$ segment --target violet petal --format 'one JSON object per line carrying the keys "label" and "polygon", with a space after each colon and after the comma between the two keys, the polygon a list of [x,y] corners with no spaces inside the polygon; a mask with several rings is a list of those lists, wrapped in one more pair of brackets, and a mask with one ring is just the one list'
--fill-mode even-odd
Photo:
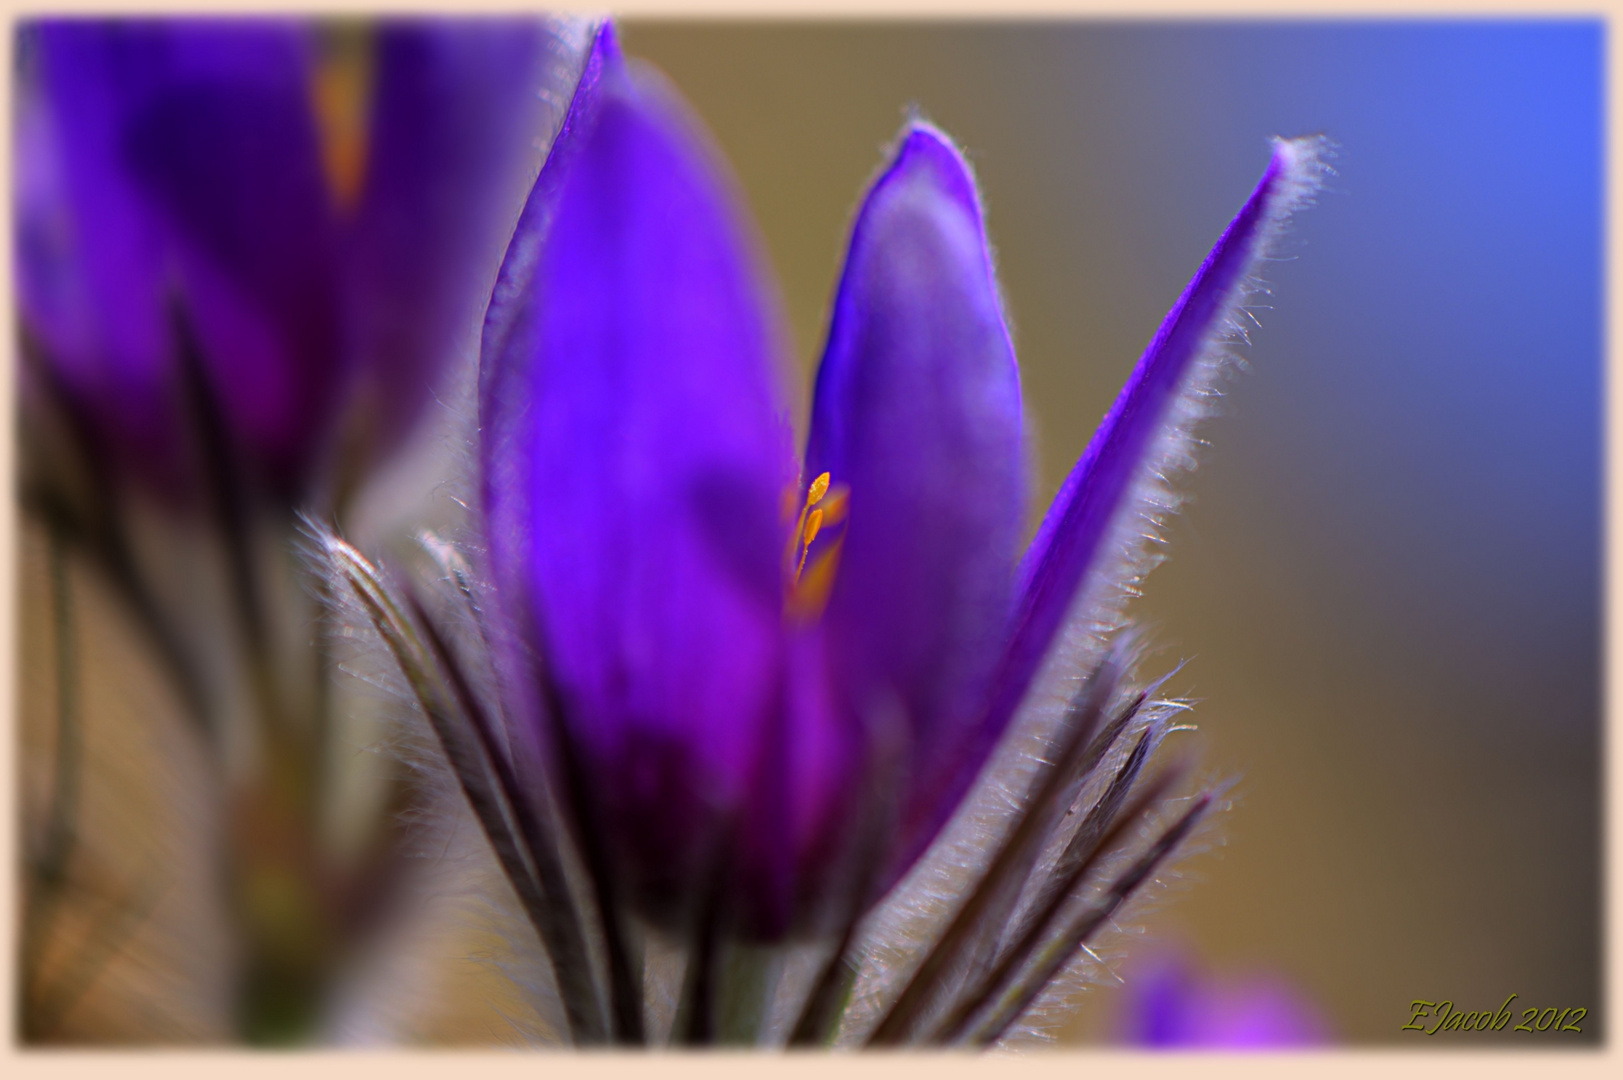
{"label": "violet petal", "polygon": [[527,742],[529,755],[545,760],[550,756],[543,735],[545,714],[538,671],[533,666],[533,645],[526,639],[530,613],[523,599],[528,589],[530,523],[527,497],[529,448],[527,428],[533,350],[508,348],[508,336],[516,324],[528,325],[536,267],[571,164],[578,155],[595,114],[603,74],[624,68],[611,22],[603,21],[593,28],[571,100],[522,211],[498,272],[483,323],[478,376],[480,478],[483,533],[494,587],[492,599],[503,615],[490,626],[503,704],[515,738]]}
{"label": "violet petal", "polygon": [[497,567],[498,579],[522,574],[529,586],[526,597],[606,834],[636,893],[664,902],[703,882],[712,843],[745,799],[782,693],[782,590],[776,554],[784,538],[777,508],[781,491],[793,477],[791,450],[774,380],[779,334],[748,235],[719,161],[677,99],[649,76],[612,71],[604,74],[592,124],[569,167],[525,304],[486,363],[527,367],[520,487],[528,533],[523,567]]}
{"label": "violet petal", "polygon": [[[602,77],[606,70],[622,70],[623,64],[611,23],[604,21],[596,29],[569,106],[522,211],[500,267],[485,316],[482,334],[478,397],[482,488],[486,539],[496,571],[525,564],[521,547],[528,527],[522,499],[518,498],[531,357],[520,350],[507,349],[508,333],[530,312],[534,273],[570,167],[579,152],[596,111]],[[522,589],[522,582],[498,582],[501,591]]]}
{"label": "violet petal", "polygon": [[336,328],[328,272],[333,241],[307,102],[307,58],[298,26],[279,22],[112,22],[53,20],[30,25],[22,39],[38,80],[27,92],[19,152],[28,160],[17,197],[19,294],[24,322],[126,466],[171,485],[185,472],[181,397],[177,392],[171,303],[182,303],[201,340],[214,394],[246,448],[273,476],[285,480],[303,451],[301,438],[336,367]]}
{"label": "violet petal", "polygon": [[14,265],[20,324],[45,353],[54,375],[109,443],[132,452],[165,487],[178,484],[181,457],[166,374],[170,329],[162,317],[161,232],[127,183],[117,156],[117,87],[106,80],[73,76],[81,66],[74,46],[94,44],[47,26],[20,31],[17,115],[14,128]]}
{"label": "violet petal", "polygon": [[488,297],[500,257],[539,162],[538,148],[554,115],[542,92],[555,78],[557,42],[541,20],[387,20],[376,29],[373,63],[375,70],[365,151],[365,175],[349,234],[354,333],[376,437],[385,445],[401,435],[437,387],[440,377]]}
{"label": "violet petal", "polygon": [[911,793],[902,806],[900,846],[907,851],[961,793],[948,788],[963,746],[979,716],[1011,610],[1027,483],[1021,433],[1021,398],[1015,358],[999,299],[972,175],[953,144],[935,128],[916,122],[905,131],[894,160],[872,188],[857,216],[817,384],[808,454],[807,479],[828,471],[834,483],[849,485],[848,527],[825,619],[833,672],[849,709],[867,714],[887,695],[903,707],[911,732]]}
{"label": "violet petal", "polygon": [[1219,360],[1234,333],[1236,313],[1254,283],[1258,267],[1288,216],[1312,196],[1322,175],[1322,139],[1275,140],[1273,155],[1262,179],[1166,317],[1085,452],[1060,489],[1026,555],[1022,569],[1023,581],[1011,638],[1001,660],[987,714],[959,765],[954,790],[966,787],[1017,710],[1056,637],[1070,615],[1080,590],[1110,557],[1112,543],[1129,553],[1141,530],[1132,522],[1119,534],[1139,485],[1157,466],[1158,453],[1182,432],[1181,408]]}
{"label": "violet petal", "polygon": [[145,31],[153,40],[154,93],[131,104],[121,146],[134,184],[165,224],[181,302],[195,328],[213,398],[251,468],[271,487],[293,493],[322,442],[345,376],[338,295],[338,226],[310,103],[310,45],[298,23],[172,22],[144,27],[109,27],[104,34],[115,42],[126,33]]}

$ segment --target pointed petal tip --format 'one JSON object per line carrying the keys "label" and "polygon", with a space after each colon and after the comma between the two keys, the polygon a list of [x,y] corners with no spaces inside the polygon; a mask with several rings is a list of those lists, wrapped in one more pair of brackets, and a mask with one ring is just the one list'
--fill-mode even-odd
{"label": "pointed petal tip", "polygon": [[[594,21],[588,21],[588,28],[585,32],[586,58],[582,68],[580,84],[588,96],[592,94],[599,79],[606,73],[623,70],[625,63],[618,30],[612,18],[604,17]],[[577,90],[576,100],[581,99],[581,92]]]}
{"label": "pointed petal tip", "polygon": [[962,155],[953,139],[942,129],[930,121],[915,116],[906,122],[898,138],[896,156],[898,162],[913,154],[932,154],[958,163],[967,172],[967,164],[962,163]]}
{"label": "pointed petal tip", "polygon": [[1272,153],[1269,165],[1259,186],[1259,191],[1268,190],[1271,204],[1270,215],[1281,219],[1309,204],[1328,177],[1335,174],[1327,162],[1336,155],[1337,144],[1322,133],[1291,138],[1275,137],[1271,140]]}
{"label": "pointed petal tip", "polygon": [[978,222],[983,214],[973,171],[961,150],[947,133],[928,121],[915,117],[907,122],[899,135],[891,162],[880,181],[875,186],[876,190],[894,181],[926,182],[956,201],[965,213]]}
{"label": "pointed petal tip", "polygon": [[1292,137],[1274,136],[1270,141],[1273,147],[1274,159],[1284,166],[1322,173],[1330,172],[1327,162],[1338,154],[1339,143],[1324,133],[1313,133],[1305,135]]}
{"label": "pointed petal tip", "polygon": [[[504,377],[518,377],[515,364],[506,357],[508,337],[530,304],[529,285],[566,178],[596,116],[607,83],[610,87],[624,77],[625,63],[614,22],[606,17],[598,19],[584,18],[574,21],[572,38],[585,53],[576,85],[512,234],[485,313],[480,347],[479,412],[481,429],[489,432],[503,422],[496,417],[505,399],[516,396],[502,389]],[[500,437],[486,436],[482,451],[487,454]]]}
{"label": "pointed petal tip", "polygon": [[[1212,351],[1204,345],[1220,345],[1232,340],[1233,313],[1259,283],[1256,270],[1276,244],[1282,229],[1295,212],[1311,204],[1327,177],[1334,174],[1326,160],[1334,155],[1335,144],[1322,134],[1289,139],[1274,137],[1269,164],[1249,198],[1224,233],[1159,330],[1139,365],[1170,366],[1155,358],[1166,348],[1168,336],[1179,331],[1200,329],[1200,335],[1190,341],[1201,348],[1173,351],[1178,354],[1189,353],[1170,367],[1186,368],[1191,360]],[[1204,342],[1207,333],[1215,336]]]}

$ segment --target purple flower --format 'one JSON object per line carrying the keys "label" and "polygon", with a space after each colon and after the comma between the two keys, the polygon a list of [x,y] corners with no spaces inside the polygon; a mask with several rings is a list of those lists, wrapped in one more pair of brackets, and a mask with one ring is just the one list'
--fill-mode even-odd
{"label": "purple flower", "polygon": [[[290,21],[44,20],[22,27],[15,199],[17,292],[24,335],[47,377],[84,418],[109,462],[174,496],[198,484],[197,410],[205,403],[251,481],[283,498],[300,498],[322,468],[353,467],[401,438],[479,313],[544,129],[543,79],[549,38],[540,22],[443,23],[402,21],[349,29]],[[340,419],[354,427],[338,447]]]}
{"label": "purple flower", "polygon": [[1239,980],[1219,981],[1202,975],[1177,956],[1168,956],[1141,966],[1140,972],[1128,982],[1125,1011],[1120,1019],[1121,1034],[1132,1044],[1156,1048],[1216,1048],[1243,1050],[1313,1046],[1329,1041],[1325,1021],[1310,1001],[1276,976],[1258,974]]}
{"label": "purple flower", "polygon": [[624,63],[609,30],[601,31],[566,123],[520,221],[488,313],[481,360],[482,496],[494,584],[511,628],[503,666],[513,710],[578,791],[579,828],[604,849],[615,880],[646,915],[667,923],[713,901],[740,933],[771,938],[843,912],[838,895],[865,836],[883,840],[862,904],[872,902],[916,860],[959,804],[1080,602],[1107,599],[1096,579],[1119,572],[1138,535],[1146,483],[1171,460],[1267,242],[1318,175],[1313,141],[1278,142],[1264,178],[1164,323],[1021,560],[1027,478],[1018,376],[970,169],[950,139],[928,123],[909,122],[856,214],[816,387],[805,466],[797,460],[779,386],[783,336],[775,296],[732,179],[699,123],[656,73]]}

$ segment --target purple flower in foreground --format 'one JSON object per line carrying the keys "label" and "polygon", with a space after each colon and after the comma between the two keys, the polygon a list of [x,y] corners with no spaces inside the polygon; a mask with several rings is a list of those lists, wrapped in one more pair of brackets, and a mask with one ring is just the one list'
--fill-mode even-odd
{"label": "purple flower in foreground", "polygon": [[526,183],[546,117],[537,95],[548,62],[546,29],[537,21],[471,23],[391,22],[369,29],[255,20],[45,20],[21,29],[15,201],[17,293],[24,336],[62,396],[80,412],[110,464],[175,496],[196,486],[201,468],[196,419],[200,394],[249,478],[282,497],[300,498],[323,465],[332,469],[341,417],[357,427],[346,453],[363,456],[383,450],[406,431],[476,317]]}
{"label": "purple flower in foreground", "polygon": [[[838,893],[854,859],[878,859],[859,904],[871,903],[916,860],[952,814],[1025,697],[1078,603],[1100,604],[1139,535],[1145,485],[1171,461],[1267,244],[1317,182],[1316,140],[1278,141],[1263,179],[1166,319],[1021,560],[1022,510],[1027,489],[1018,378],[970,169],[944,133],[913,121],[857,211],[819,372],[804,468],[797,462],[775,378],[782,365],[775,302],[726,167],[676,93],[650,71],[626,66],[605,29],[510,248],[486,322],[481,377],[483,495],[491,568],[512,632],[504,668],[513,710],[578,791],[581,826],[639,910],[669,923],[710,902],[744,935],[774,937],[843,910]],[[860,837],[882,836],[879,854],[859,855]]]}

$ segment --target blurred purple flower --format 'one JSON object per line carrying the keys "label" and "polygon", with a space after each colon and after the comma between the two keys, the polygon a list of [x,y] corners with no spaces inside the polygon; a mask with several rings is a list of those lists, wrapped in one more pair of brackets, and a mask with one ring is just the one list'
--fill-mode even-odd
{"label": "blurred purple flower", "polygon": [[1144,966],[1127,984],[1124,1010],[1119,1019],[1120,1036],[1132,1044],[1156,1048],[1192,1048],[1259,1049],[1320,1045],[1329,1041],[1327,1024],[1311,1001],[1280,978],[1260,974],[1239,980],[1217,980],[1201,975],[1187,961],[1175,956],[1165,956]]}
{"label": "blurred purple flower", "polygon": [[829,911],[863,836],[884,838],[865,904],[890,887],[930,843],[959,802],[1025,696],[1080,593],[1143,530],[1129,510],[1185,419],[1185,397],[1227,339],[1264,245],[1314,184],[1316,141],[1278,142],[1264,178],[1165,321],[1019,563],[1028,477],[1017,372],[970,169],[948,137],[925,122],[910,122],[855,217],[817,383],[804,470],[798,466],[776,376],[783,367],[777,302],[733,182],[698,120],[656,73],[626,64],[605,28],[513,240],[487,317],[481,362],[482,494],[494,583],[511,627],[504,683],[524,726],[573,781],[581,827],[642,911],[666,922],[713,901],[743,934],[776,937]]}
{"label": "blurred purple flower", "polygon": [[206,401],[246,475],[281,498],[299,498],[322,466],[333,468],[339,418],[356,426],[345,452],[363,458],[397,442],[436,387],[442,370],[477,318],[544,133],[543,77],[548,37],[539,21],[385,22],[373,29],[263,20],[52,20],[21,27],[15,194],[17,296],[25,337],[63,396],[83,415],[110,464],[176,496],[198,484],[197,407]]}

